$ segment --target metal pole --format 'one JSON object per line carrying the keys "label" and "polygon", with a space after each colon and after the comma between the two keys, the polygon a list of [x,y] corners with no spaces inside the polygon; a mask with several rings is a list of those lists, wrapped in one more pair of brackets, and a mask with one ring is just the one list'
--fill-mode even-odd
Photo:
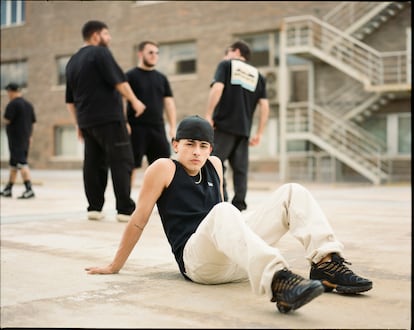
{"label": "metal pole", "polygon": [[279,132],[280,136],[280,147],[279,168],[280,178],[281,182],[286,182],[287,178],[287,150],[286,127],[287,111],[288,89],[287,61],[286,46],[286,23],[282,22],[280,33],[280,43],[279,72],[278,87],[279,91],[278,95],[279,101],[279,118],[280,128]]}

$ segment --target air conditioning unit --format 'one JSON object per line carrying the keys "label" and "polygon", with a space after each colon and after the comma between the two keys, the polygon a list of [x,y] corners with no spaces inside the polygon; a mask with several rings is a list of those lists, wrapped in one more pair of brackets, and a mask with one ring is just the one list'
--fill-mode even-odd
{"label": "air conditioning unit", "polygon": [[277,70],[276,66],[271,68],[266,68],[260,69],[261,74],[265,77],[266,81],[266,87],[267,97],[269,101],[269,104],[274,104],[278,103],[278,95],[277,91],[278,87],[277,74]]}

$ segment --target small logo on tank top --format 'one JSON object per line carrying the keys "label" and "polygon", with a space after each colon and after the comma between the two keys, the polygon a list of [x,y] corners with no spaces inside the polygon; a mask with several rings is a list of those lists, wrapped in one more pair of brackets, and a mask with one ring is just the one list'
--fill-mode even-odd
{"label": "small logo on tank top", "polygon": [[212,182],[208,182],[208,186],[213,187],[213,183]]}

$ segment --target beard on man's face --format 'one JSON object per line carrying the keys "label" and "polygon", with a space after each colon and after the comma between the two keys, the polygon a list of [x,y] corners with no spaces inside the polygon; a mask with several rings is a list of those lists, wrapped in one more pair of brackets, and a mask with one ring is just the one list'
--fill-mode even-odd
{"label": "beard on man's face", "polygon": [[151,67],[149,68],[155,67],[155,64],[151,63],[149,63],[144,57],[143,62],[143,64],[147,67]]}
{"label": "beard on man's face", "polygon": [[103,39],[105,38],[100,37],[100,39],[98,45],[98,46],[107,47],[108,47],[108,42]]}

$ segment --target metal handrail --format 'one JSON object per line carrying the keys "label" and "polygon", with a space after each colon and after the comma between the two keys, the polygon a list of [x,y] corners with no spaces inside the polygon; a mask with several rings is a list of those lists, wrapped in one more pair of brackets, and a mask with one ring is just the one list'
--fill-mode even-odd
{"label": "metal handrail", "polygon": [[373,10],[379,6],[384,7],[389,6],[393,2],[382,2],[350,1],[342,2],[322,18],[324,21],[344,31],[347,27],[351,26]]}
{"label": "metal handrail", "polygon": [[385,52],[379,52],[351,36],[344,33],[338,29],[312,16],[298,16],[296,17],[290,17],[285,19],[287,32],[287,51],[295,52],[295,47],[310,47],[332,58],[339,63],[354,71],[354,75],[366,84],[376,86],[386,84],[405,84],[408,82],[407,65],[407,51]]}
{"label": "metal handrail", "polygon": [[322,108],[316,105],[312,105],[306,102],[289,104],[287,119],[287,133],[310,133],[318,137],[351,159],[357,160],[360,166],[364,166],[369,170],[375,169],[384,173],[388,173],[388,163],[384,161],[382,156],[386,148],[384,142],[371,135],[365,131],[347,122],[340,121]]}

